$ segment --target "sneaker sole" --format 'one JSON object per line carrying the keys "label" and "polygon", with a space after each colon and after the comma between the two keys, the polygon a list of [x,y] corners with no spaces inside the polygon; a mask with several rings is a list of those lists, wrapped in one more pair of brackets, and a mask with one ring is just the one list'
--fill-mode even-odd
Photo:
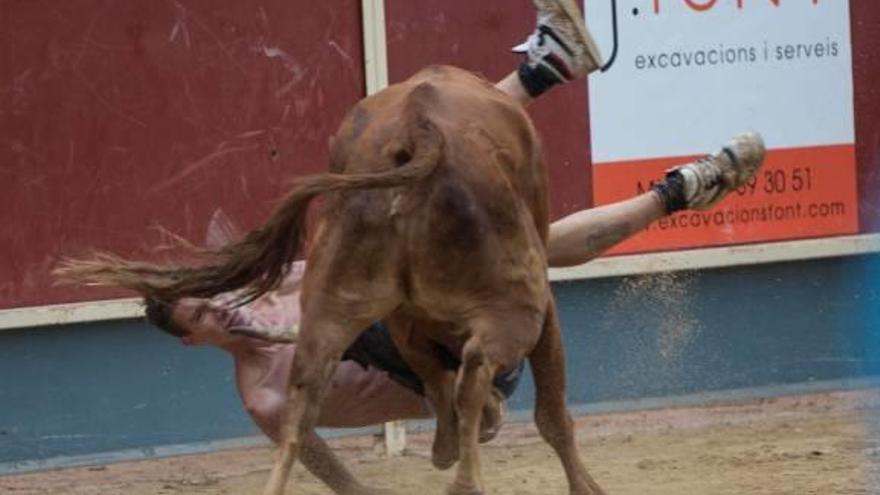
{"label": "sneaker sole", "polygon": [[[586,48],[587,55],[590,59],[592,66],[587,68],[588,73],[600,68],[602,63],[602,58],[597,44],[585,26],[585,18],[574,0],[552,0],[552,2],[561,7],[567,16],[574,24],[581,39],[580,40]],[[540,10],[536,1],[535,7]]]}

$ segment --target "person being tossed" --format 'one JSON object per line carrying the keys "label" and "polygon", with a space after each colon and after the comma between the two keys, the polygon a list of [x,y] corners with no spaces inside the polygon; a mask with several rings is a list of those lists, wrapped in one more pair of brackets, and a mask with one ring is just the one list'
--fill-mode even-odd
{"label": "person being tossed", "polygon": [[[237,388],[248,414],[267,437],[279,442],[292,360],[296,352],[295,333],[300,320],[300,282],[306,263],[296,262],[281,287],[242,307],[230,305],[236,294],[225,294],[209,299],[184,298],[170,303],[145,299],[146,320],[189,345],[213,345],[226,351],[233,357]],[[570,266],[587,262],[661,218],[683,209],[708,209],[753,176],[764,160],[763,139],[753,132],[738,135],[716,154],[672,169],[650,191],[624,201],[574,213],[551,224],[547,254],[550,266]],[[347,350],[325,394],[317,425],[321,427],[350,428],[381,424],[387,421],[432,418],[432,409],[424,397],[422,383],[401,357],[382,321],[375,323]],[[534,0],[538,16],[535,31],[515,51],[525,53],[522,65],[496,84],[496,88],[525,106],[555,86],[583,77],[598,68],[602,59],[573,0]],[[338,460],[324,442],[313,430],[304,441],[302,460],[307,469],[340,495],[366,495],[386,492],[362,486]],[[482,440],[493,438],[501,424],[503,401],[515,391],[522,371],[522,366],[494,381],[494,399],[483,415]],[[459,365],[452,353],[444,356],[450,367]]]}

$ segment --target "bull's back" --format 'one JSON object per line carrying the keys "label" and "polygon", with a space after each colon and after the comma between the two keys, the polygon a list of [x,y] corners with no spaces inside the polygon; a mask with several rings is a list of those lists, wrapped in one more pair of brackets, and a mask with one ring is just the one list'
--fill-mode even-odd
{"label": "bull's back", "polygon": [[331,171],[352,173],[374,172],[405,164],[409,154],[395,156],[394,143],[407,139],[407,107],[416,107],[445,135],[447,159],[443,167],[465,168],[470,170],[486,168],[483,179],[489,180],[500,171],[521,197],[533,196],[538,188],[546,189],[546,179],[539,164],[540,153],[538,140],[532,124],[523,107],[484,79],[464,70],[448,66],[431,66],[420,71],[411,77],[359,102],[347,115],[333,139],[331,150]]}
{"label": "bull's back", "polygon": [[350,196],[344,201],[356,210],[346,217],[373,218],[376,229],[389,233],[387,255],[399,256],[400,278],[412,303],[430,310],[438,319],[445,319],[443,313],[461,314],[470,305],[501,296],[506,300],[534,301],[545,285],[544,245],[547,233],[547,181],[540,159],[539,143],[533,127],[522,107],[484,80],[462,70],[448,67],[429,67],[405,81],[361,102],[345,119],[333,147],[333,167],[340,172],[367,172],[402,166],[417,152],[410,139],[413,112],[429,120],[444,139],[439,165],[425,180],[398,190],[365,192],[358,199]]}

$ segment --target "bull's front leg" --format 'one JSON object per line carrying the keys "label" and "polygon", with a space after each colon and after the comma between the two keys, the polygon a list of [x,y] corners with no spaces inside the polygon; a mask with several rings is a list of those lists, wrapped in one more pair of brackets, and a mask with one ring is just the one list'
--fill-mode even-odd
{"label": "bull's front leg", "polygon": [[436,416],[436,428],[432,451],[432,465],[441,470],[447,470],[459,460],[459,448],[458,423],[454,405],[456,370],[451,368],[439,357],[437,345],[426,338],[433,326],[449,324],[414,319],[398,313],[388,318],[387,322],[393,339],[405,360],[422,381],[425,395],[434,408]]}
{"label": "bull's front leg", "polygon": [[486,357],[478,338],[471,338],[463,349],[461,366],[458,372],[455,389],[455,405],[458,416],[459,436],[461,459],[455,480],[448,490],[448,495],[481,495],[483,491],[479,454],[480,425],[484,409],[490,392],[493,365]]}

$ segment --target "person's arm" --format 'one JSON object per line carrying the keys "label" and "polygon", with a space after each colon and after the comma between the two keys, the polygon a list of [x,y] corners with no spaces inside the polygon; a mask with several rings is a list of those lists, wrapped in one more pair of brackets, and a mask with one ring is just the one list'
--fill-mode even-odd
{"label": "person's arm", "polygon": [[[300,459],[308,471],[319,479],[338,495],[389,495],[386,491],[370,488],[360,484],[333,452],[321,437],[312,429],[304,436]],[[276,444],[280,442],[284,399],[281,395],[272,391],[258,390],[247,395],[244,399],[246,410],[252,419],[264,434]]]}
{"label": "person's arm", "polygon": [[278,289],[267,293],[249,304],[228,310],[236,313],[236,318],[231,319],[232,323],[227,329],[230,333],[261,340],[271,343],[294,343],[299,331],[298,326],[301,318],[300,299],[302,276],[305,269],[305,261],[298,261],[291,264],[290,272]]}

